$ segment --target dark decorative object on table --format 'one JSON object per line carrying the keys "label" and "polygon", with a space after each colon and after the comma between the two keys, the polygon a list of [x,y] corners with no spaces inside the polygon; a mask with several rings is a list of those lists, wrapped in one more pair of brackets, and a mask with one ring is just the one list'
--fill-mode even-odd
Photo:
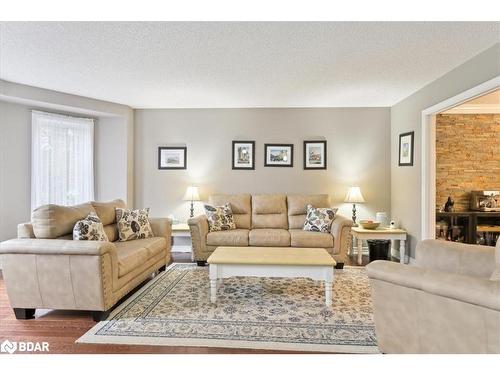
{"label": "dark decorative object on table", "polygon": [[444,208],[444,212],[453,212],[454,201],[453,201],[451,197],[448,197],[448,199],[446,203],[445,204]]}

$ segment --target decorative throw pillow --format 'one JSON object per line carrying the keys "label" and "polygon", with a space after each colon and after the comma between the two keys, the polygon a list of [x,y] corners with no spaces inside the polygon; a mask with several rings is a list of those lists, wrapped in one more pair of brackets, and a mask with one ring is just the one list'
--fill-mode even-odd
{"label": "decorative throw pillow", "polygon": [[100,219],[95,212],[91,212],[85,219],[78,221],[75,225],[73,229],[73,240],[82,240],[105,241],[109,241],[104,229],[103,225]]}
{"label": "decorative throw pillow", "polygon": [[307,208],[307,214],[303,229],[303,230],[307,231],[324,232],[329,232],[336,213],[338,209],[336,208],[316,208],[308,203]]}
{"label": "decorative throw pillow", "polygon": [[224,206],[214,206],[207,204],[204,205],[206,215],[208,220],[210,232],[227,230],[236,229],[236,226],[233,217],[231,206],[228,202]]}
{"label": "decorative throw pillow", "polygon": [[154,235],[148,218],[149,214],[149,208],[134,210],[119,208],[115,208],[119,239],[120,242],[126,241],[154,237]]}

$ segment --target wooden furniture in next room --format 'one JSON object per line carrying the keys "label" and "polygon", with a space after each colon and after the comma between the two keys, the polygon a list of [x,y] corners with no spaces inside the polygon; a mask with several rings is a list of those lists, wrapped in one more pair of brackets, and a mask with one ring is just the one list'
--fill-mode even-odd
{"label": "wooden furniture in next room", "polygon": [[[372,230],[364,229],[360,227],[351,227],[351,233],[353,237],[353,241],[357,239],[357,261],[360,266],[362,263],[362,248],[363,240],[400,240],[399,253],[400,251],[400,263],[406,263],[405,259],[406,255],[406,243],[407,233],[405,230],[399,229],[379,228]],[[393,243],[391,243],[391,250],[393,247]]]}
{"label": "wooden furniture in next room", "polygon": [[211,295],[211,302],[216,303],[217,280],[234,276],[261,277],[304,277],[324,281],[325,285],[325,300],[327,307],[332,305],[332,286],[336,262],[333,258],[325,249],[319,248],[262,247],[217,247],[207,260],[209,267]]}

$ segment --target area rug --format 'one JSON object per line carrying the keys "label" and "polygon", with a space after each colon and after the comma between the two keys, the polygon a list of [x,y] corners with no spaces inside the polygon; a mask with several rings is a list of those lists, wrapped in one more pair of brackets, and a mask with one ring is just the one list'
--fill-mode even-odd
{"label": "area rug", "polygon": [[198,267],[194,264],[174,263],[133,295],[115,310],[107,321],[100,322],[79,339],[77,343],[126,344],[140,345],[191,346],[277,350],[312,351],[347,353],[378,353],[374,327],[369,282],[364,267],[346,267],[342,270],[336,270],[333,291],[333,306],[327,307],[324,302],[324,288],[321,282],[307,279],[235,277],[226,279],[218,289],[216,305],[210,303],[208,267]]}

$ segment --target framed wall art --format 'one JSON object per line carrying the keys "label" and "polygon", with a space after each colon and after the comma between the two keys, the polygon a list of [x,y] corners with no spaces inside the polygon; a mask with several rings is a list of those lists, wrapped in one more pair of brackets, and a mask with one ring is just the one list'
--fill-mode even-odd
{"label": "framed wall art", "polygon": [[179,169],[187,169],[187,147],[158,147],[158,169],[164,170]]}
{"label": "framed wall art", "polygon": [[232,170],[255,170],[255,161],[254,154],[255,148],[255,141],[232,141]]}
{"label": "framed wall art", "polygon": [[304,170],[327,169],[327,141],[304,141]]}
{"label": "framed wall art", "polygon": [[265,153],[264,166],[267,167],[293,167],[293,144],[264,144]]}
{"label": "framed wall art", "polygon": [[399,135],[399,155],[398,166],[413,166],[414,154],[414,131],[405,133]]}

